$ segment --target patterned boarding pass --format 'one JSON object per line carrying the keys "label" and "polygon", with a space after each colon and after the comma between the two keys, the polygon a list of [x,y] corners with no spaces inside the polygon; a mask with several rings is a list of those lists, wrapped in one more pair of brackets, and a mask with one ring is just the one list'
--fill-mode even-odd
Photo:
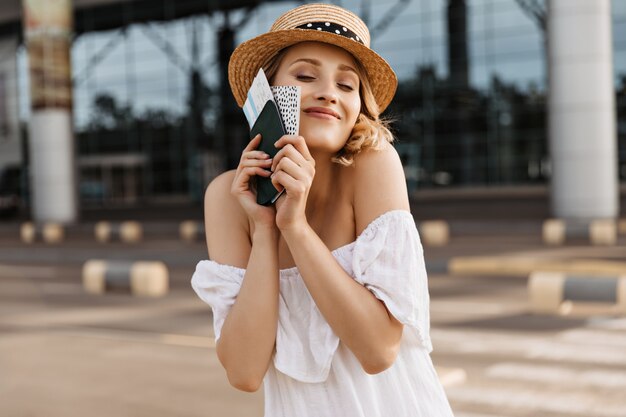
{"label": "patterned boarding pass", "polygon": [[274,99],[278,106],[286,133],[290,135],[297,135],[299,131],[300,105],[300,86],[272,86],[271,89]]}

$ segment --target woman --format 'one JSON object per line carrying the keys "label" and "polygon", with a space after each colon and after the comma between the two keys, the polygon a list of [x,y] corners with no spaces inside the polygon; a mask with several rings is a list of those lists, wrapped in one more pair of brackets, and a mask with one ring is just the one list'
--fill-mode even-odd
{"label": "woman", "polygon": [[[300,136],[284,136],[274,144],[280,149],[273,159],[256,149],[261,139],[255,136],[243,151],[239,167],[216,178],[206,190],[205,221],[210,260],[200,262],[191,282],[197,294],[213,308],[217,353],[232,386],[245,391],[256,391],[264,381],[266,416],[452,416],[451,411],[430,359],[428,291],[421,245],[409,207],[403,168],[391,143],[392,137],[378,115],[391,102],[398,81],[386,62],[369,48],[369,34],[364,23],[355,15],[337,6],[310,3],[281,15],[269,32],[240,45],[230,58],[229,79],[238,104],[242,106],[255,73],[263,66],[272,85],[296,85],[301,87]],[[286,189],[274,206],[259,206],[249,185],[254,175],[270,177],[277,190]]]}

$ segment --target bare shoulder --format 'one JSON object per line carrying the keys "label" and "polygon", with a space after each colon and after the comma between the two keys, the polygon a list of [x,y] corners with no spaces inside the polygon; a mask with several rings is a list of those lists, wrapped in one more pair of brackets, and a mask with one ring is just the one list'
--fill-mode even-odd
{"label": "bare shoulder", "polygon": [[206,189],[204,201],[204,214],[206,238],[209,258],[219,263],[244,268],[246,267],[250,251],[249,232],[249,226],[247,216],[236,199],[230,192],[235,173],[235,169],[224,173],[215,178]]}
{"label": "bare shoulder", "polygon": [[354,166],[354,209],[356,220],[357,236],[375,219],[389,210],[410,210],[408,195],[403,167],[398,153],[391,144],[386,143],[378,149],[369,149],[360,153],[355,157]]}

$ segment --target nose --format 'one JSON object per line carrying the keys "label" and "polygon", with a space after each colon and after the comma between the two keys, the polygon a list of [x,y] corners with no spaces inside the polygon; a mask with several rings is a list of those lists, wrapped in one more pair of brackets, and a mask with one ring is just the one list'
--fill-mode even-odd
{"label": "nose", "polygon": [[336,103],[338,98],[338,94],[337,93],[335,84],[333,80],[327,79],[320,82],[318,90],[316,92],[315,98],[318,100],[331,102],[332,103]]}

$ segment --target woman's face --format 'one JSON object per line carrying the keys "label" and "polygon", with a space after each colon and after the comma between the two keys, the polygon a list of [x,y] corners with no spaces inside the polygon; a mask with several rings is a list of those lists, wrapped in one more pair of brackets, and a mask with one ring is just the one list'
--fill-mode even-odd
{"label": "woman's face", "polygon": [[351,54],[336,46],[318,42],[303,42],[290,47],[286,52],[274,77],[273,85],[296,85],[301,87],[300,135],[304,137],[310,150],[334,154],[343,148],[351,133],[360,111],[361,103],[359,89],[360,81],[355,69],[355,61]]}

